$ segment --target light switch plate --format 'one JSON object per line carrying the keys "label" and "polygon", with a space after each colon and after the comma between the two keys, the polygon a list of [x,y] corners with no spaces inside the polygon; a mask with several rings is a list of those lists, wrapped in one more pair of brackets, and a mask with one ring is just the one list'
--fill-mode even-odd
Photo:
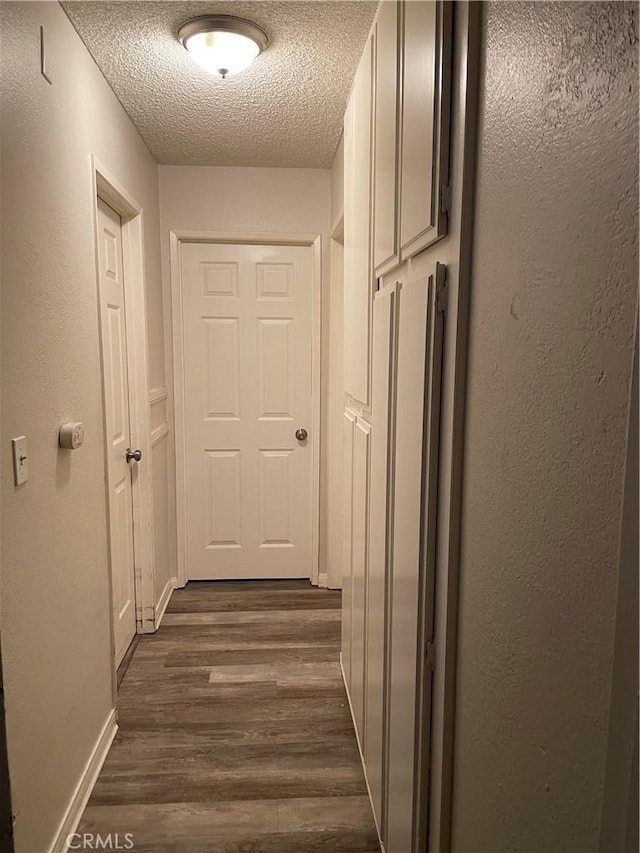
{"label": "light switch plate", "polygon": [[21,436],[12,439],[13,460],[14,470],[14,482],[17,487],[26,482],[28,477],[27,442],[26,436]]}

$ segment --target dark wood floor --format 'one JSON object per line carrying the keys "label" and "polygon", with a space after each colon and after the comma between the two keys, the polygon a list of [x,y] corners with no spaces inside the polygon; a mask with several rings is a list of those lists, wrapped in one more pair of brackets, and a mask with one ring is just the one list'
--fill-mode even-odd
{"label": "dark wood floor", "polygon": [[305,853],[311,851],[374,853],[379,848],[339,667],[340,593],[314,588],[306,581],[192,583],[174,593],[158,633],[141,638],[119,690],[119,731],[100,775],[78,832],[133,833],[134,850],[154,853]]}

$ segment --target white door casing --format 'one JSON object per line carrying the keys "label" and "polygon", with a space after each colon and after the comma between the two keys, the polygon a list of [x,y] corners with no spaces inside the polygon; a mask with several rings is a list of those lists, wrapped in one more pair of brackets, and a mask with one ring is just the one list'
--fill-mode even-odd
{"label": "white door casing", "polygon": [[131,465],[125,457],[130,445],[129,399],[125,291],[121,222],[118,214],[99,198],[98,203],[98,255],[101,329],[102,333],[103,377],[105,396],[105,413],[109,525],[115,665],[119,664],[136,631],[132,488]]}
{"label": "white door casing", "polygon": [[[311,246],[205,243],[182,244],[181,265],[185,464],[187,578],[192,579],[222,579],[312,577],[314,493],[314,449],[317,439],[312,402],[313,372],[312,354],[314,253]],[[308,440],[298,441],[294,433],[300,428],[308,430]]]}

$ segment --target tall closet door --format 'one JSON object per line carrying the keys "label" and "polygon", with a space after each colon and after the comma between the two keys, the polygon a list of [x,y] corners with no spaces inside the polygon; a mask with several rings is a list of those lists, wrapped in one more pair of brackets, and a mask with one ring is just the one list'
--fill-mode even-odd
{"label": "tall closet door", "polygon": [[435,581],[439,443],[440,437],[442,369],[444,322],[442,303],[447,267],[436,262],[435,273],[430,277],[425,379],[425,414],[423,436],[423,466],[421,550],[418,606],[419,610],[418,645],[416,757],[416,787],[414,825],[415,851],[427,850],[429,777],[431,745],[431,698],[433,682],[435,615]]}
{"label": "tall closet door", "polygon": [[343,422],[343,505],[343,567],[342,590],[342,666],[347,687],[351,690],[352,619],[353,577],[352,567],[353,559],[352,534],[353,521],[353,496],[352,492],[353,478],[353,449],[356,415],[348,409],[344,411]]}
{"label": "tall closet door", "polygon": [[361,747],[364,752],[367,735],[365,723],[365,684],[366,650],[365,644],[366,628],[366,603],[368,576],[368,549],[369,465],[371,426],[359,416],[354,428],[353,459],[353,483],[352,487],[353,503],[352,526],[352,629],[350,693],[354,719]]}
{"label": "tall closet door", "polygon": [[392,473],[390,454],[393,438],[392,414],[390,405],[393,394],[393,352],[395,333],[396,288],[392,285],[376,294],[373,310],[373,364],[369,559],[367,607],[366,749],[364,754],[375,817],[380,833],[384,836],[384,721],[387,692],[385,655],[387,642],[387,626],[386,611],[388,572],[388,534],[390,525]]}
{"label": "tall closet door", "polygon": [[442,315],[437,306],[436,264],[430,275],[409,280],[400,286],[398,313],[397,365],[393,502],[393,523],[391,537],[389,657],[388,782],[386,853],[417,853],[422,820],[413,803],[420,802],[421,774],[420,750],[428,750],[428,735],[422,738],[422,729],[427,724],[431,685],[430,672],[426,669],[427,643],[432,641],[434,564],[435,484],[437,465],[440,372],[442,345]]}

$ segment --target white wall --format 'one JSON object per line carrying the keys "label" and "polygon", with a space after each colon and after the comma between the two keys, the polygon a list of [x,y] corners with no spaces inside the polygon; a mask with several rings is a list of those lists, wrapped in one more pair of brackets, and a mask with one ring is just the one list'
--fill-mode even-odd
{"label": "white wall", "polygon": [[638,273],[637,240],[637,37],[632,4],[495,2],[485,7],[477,201],[472,286],[462,528],[452,850],[484,853],[519,851],[597,851],[606,753],[623,480]]}
{"label": "white wall", "polygon": [[[42,853],[49,848],[93,747],[113,705],[100,365],[90,155],[94,154],[144,207],[145,240],[151,384],[164,385],[164,341],[159,254],[157,166],[57,3],[2,3],[2,336],[2,569],[0,593],[5,698],[17,853]],[[13,485],[10,437],[27,434],[30,477],[28,483],[16,490]],[[87,443],[73,454],[57,449],[58,425],[69,419],[85,421]],[[39,74],[39,26],[44,25],[51,86]]]}
{"label": "white wall", "polygon": [[[170,277],[169,230],[192,230],[238,232],[301,233],[321,234],[322,239],[322,327],[321,436],[326,434],[327,408],[327,372],[325,365],[327,346],[329,229],[331,211],[329,170],[272,168],[159,166],[162,267],[168,313]],[[320,499],[320,574],[326,573],[326,518],[327,470],[326,449],[321,441]],[[175,495],[172,491],[170,512],[174,515]]]}
{"label": "white wall", "polygon": [[177,562],[176,519],[171,497],[174,490],[172,426],[167,387],[165,382],[152,387],[151,406],[152,475],[154,536],[154,592],[156,608],[156,618],[163,613],[172,589],[177,583]]}

